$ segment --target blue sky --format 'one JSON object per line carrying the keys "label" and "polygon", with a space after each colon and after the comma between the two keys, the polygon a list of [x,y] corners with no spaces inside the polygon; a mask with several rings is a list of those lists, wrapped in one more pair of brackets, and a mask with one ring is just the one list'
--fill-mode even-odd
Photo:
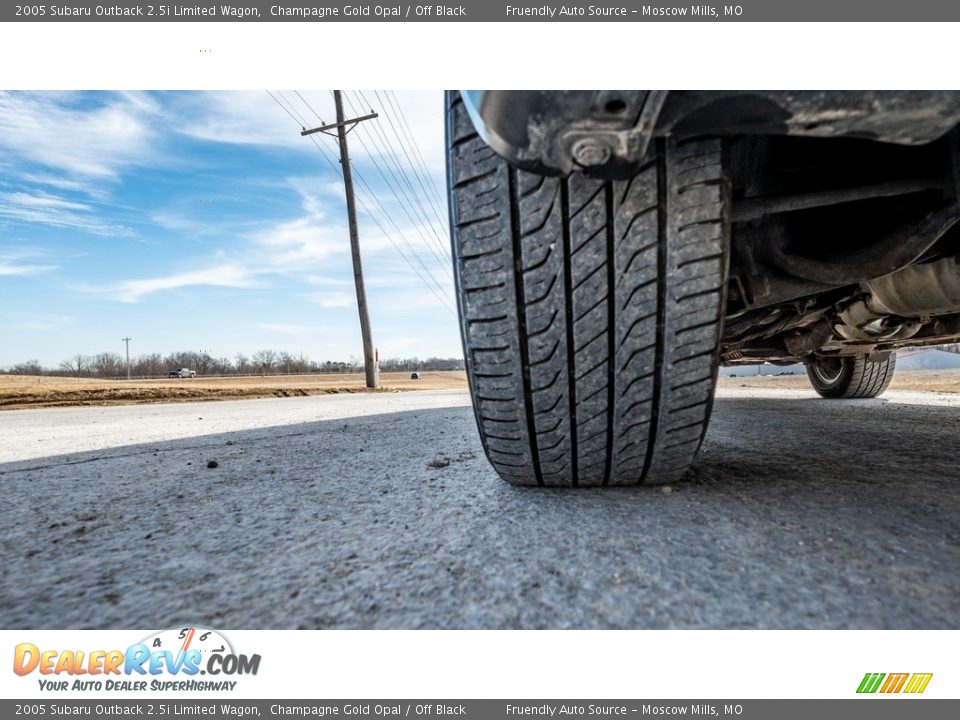
{"label": "blue sky", "polygon": [[[341,182],[335,170],[309,139],[299,137],[299,125],[265,92],[103,93],[0,93],[0,368],[34,358],[51,367],[72,355],[123,350],[122,336],[131,336],[131,355],[194,349],[225,358],[266,348],[308,354],[315,360],[344,360],[362,356]],[[346,94],[358,114],[381,111],[380,130],[365,122],[350,135],[354,165],[370,189],[357,188],[368,207],[375,208],[374,195],[397,227],[375,211],[388,235],[361,208],[360,237],[375,341],[383,357],[461,356],[456,319],[440,296],[453,305],[443,187],[443,121],[441,92]],[[306,103],[326,122],[334,121],[333,99],[327,90],[277,95],[302,120],[319,125]],[[374,160],[395,186],[409,182],[423,208],[404,210],[382,178]],[[393,132],[405,135],[404,118],[419,146],[425,170],[418,178],[408,167],[421,164],[410,146],[405,157]],[[331,159],[337,152],[334,138],[317,135]],[[394,168],[395,162],[409,170],[405,179]]]}

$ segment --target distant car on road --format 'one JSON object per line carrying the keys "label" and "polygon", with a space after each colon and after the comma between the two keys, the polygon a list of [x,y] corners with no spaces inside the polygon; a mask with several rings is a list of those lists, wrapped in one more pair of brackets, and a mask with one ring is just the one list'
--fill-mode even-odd
{"label": "distant car on road", "polygon": [[169,370],[168,377],[173,378],[193,378],[196,376],[197,372],[187,368],[178,368]]}
{"label": "distant car on road", "polygon": [[412,372],[411,375],[411,380],[420,380],[421,378],[421,373],[419,372]]}

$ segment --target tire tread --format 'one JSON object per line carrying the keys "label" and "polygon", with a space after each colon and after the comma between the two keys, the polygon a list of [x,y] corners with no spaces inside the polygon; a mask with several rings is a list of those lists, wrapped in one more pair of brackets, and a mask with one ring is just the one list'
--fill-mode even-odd
{"label": "tire tread", "polygon": [[511,168],[473,134],[458,95],[448,95],[448,171],[454,256],[467,370],[483,444],[491,463],[508,483],[553,486],[585,486],[672,482],[685,472],[700,446],[711,410],[726,283],[728,245],[726,185],[722,178],[721,141],[709,140],[680,144],[660,140],[639,173],[628,181],[605,181],[576,173],[566,178],[543,177]]}

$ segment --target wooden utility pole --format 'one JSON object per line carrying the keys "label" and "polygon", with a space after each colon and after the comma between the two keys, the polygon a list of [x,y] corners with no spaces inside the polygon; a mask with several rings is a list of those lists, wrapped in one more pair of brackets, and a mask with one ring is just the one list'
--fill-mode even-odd
{"label": "wooden utility pole", "polygon": [[129,343],[132,338],[126,337],[121,339],[126,343],[126,369],[127,379],[130,380],[131,378],[130,362],[129,349]]}
{"label": "wooden utility pole", "polygon": [[[347,134],[360,122],[377,118],[377,113],[345,120],[344,115],[341,90],[334,90],[334,97],[336,108],[336,123],[301,131],[303,136],[319,132],[333,136],[338,138],[346,200],[351,251],[363,346],[366,383],[367,388],[380,388],[379,375],[374,349],[364,284],[359,244],[354,192],[347,139]],[[328,131],[336,129],[336,135]]]}

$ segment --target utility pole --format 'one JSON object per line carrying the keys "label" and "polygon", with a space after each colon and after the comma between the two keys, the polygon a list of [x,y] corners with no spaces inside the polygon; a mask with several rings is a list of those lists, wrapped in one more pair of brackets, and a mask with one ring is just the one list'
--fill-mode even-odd
{"label": "utility pole", "polygon": [[[336,108],[336,123],[323,125],[317,128],[303,130],[301,136],[321,132],[338,138],[346,201],[353,268],[363,344],[366,384],[367,388],[380,388],[379,374],[375,357],[369,316],[366,299],[359,244],[352,173],[349,158],[347,135],[360,122],[377,118],[379,114],[371,112],[371,114],[347,120],[344,115],[341,90],[334,90],[334,97]],[[336,135],[329,130],[336,129]]]}
{"label": "utility pole", "polygon": [[126,337],[121,340],[124,341],[126,346],[126,367],[127,379],[130,380],[131,378],[130,364],[129,347],[129,343],[132,338]]}

